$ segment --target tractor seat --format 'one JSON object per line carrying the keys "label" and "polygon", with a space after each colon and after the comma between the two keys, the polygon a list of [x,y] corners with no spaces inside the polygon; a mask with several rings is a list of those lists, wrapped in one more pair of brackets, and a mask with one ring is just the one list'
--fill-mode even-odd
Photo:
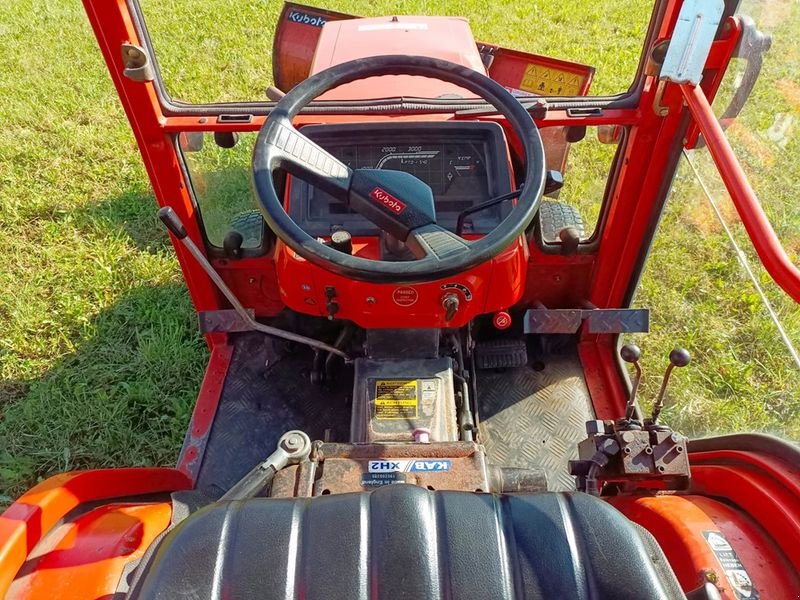
{"label": "tractor seat", "polygon": [[301,598],[308,600],[408,599],[603,598],[647,600],[685,598],[655,539],[604,501],[582,493],[552,493],[503,495],[450,491],[431,491],[407,484],[392,484],[367,492],[294,499],[261,498],[213,504],[193,514],[164,536],[139,568],[128,597],[140,599],[278,599]]}

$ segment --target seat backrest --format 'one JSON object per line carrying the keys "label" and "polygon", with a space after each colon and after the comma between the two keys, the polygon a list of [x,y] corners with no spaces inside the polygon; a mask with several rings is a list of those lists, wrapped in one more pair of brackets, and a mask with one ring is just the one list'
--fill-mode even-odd
{"label": "seat backrest", "polygon": [[129,598],[189,598],[334,599],[463,598],[467,599],[538,598],[664,600],[684,597],[666,560],[652,537],[605,502],[582,493],[498,495],[448,491],[431,491],[405,484],[392,484],[369,492],[294,499],[263,498],[211,505],[190,516],[161,540],[149,560],[141,566]]}

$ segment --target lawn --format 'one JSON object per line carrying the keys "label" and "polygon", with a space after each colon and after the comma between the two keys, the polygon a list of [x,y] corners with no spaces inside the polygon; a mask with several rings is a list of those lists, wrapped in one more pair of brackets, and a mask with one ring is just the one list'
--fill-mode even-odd
{"label": "lawn", "polygon": [[[80,4],[58,0],[18,0],[0,7],[0,38],[5,64],[0,73],[0,261],[0,504],[45,476],[68,469],[121,465],[174,464],[208,356],[168,238],[155,217],[155,204],[136,146]],[[695,364],[677,374],[668,417],[692,434],[743,429],[765,430],[800,439],[800,377],[687,168],[682,166],[636,302],[653,310],[653,333],[635,338],[646,353],[645,397],[652,397],[669,348],[681,342],[693,352]],[[281,4],[275,0],[244,0],[235,12],[226,0],[141,0],[172,95],[195,102],[262,98],[270,79],[271,32]],[[608,93],[624,90],[636,65],[649,8],[646,3],[541,2],[493,3],[468,0],[459,3],[379,0],[369,3],[369,13],[448,13],[469,15],[477,38],[596,65],[595,92]],[[753,98],[731,135],[777,228],[795,259],[800,249],[798,135],[791,136],[800,118],[798,41],[791,35],[800,22],[800,4],[789,1],[771,3],[763,18],[775,35],[772,53]],[[576,198],[589,214],[597,208],[596,173],[603,173],[608,147],[577,146],[569,166]],[[800,345],[800,311],[758,272],[793,342]],[[343,12],[365,13],[364,4],[349,0],[326,4]],[[753,16],[759,17],[763,3],[745,2]],[[721,200],[725,198],[713,176],[705,175]],[[734,223],[735,213],[723,202],[723,213]],[[705,174],[710,173],[705,156],[697,156]]]}

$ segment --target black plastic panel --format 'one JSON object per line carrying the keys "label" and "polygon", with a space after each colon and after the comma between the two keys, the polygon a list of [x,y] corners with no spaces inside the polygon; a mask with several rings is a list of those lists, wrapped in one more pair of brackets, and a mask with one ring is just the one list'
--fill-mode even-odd
{"label": "black plastic panel", "polygon": [[[351,168],[384,168],[411,172],[430,185],[434,193],[438,224],[455,231],[457,215],[464,209],[511,191],[511,179],[506,144],[502,128],[495,123],[464,122],[414,123],[405,122],[401,125],[390,123],[373,123],[310,125],[302,128],[302,132]],[[289,214],[309,235],[326,236],[336,229],[345,229],[355,236],[379,234],[377,226],[325,193],[294,177],[291,185]],[[501,206],[474,214],[468,220],[465,232],[484,234],[494,229],[511,210],[511,201]]]}
{"label": "black plastic panel", "polygon": [[236,598],[327,600],[390,599],[570,599],[661,600],[685,598],[661,551],[650,536],[602,500],[583,494],[488,495],[463,492],[434,492],[404,484],[393,484],[368,492],[295,499],[260,499],[213,505],[194,514],[163,538],[150,560],[144,561],[130,597],[143,599]]}

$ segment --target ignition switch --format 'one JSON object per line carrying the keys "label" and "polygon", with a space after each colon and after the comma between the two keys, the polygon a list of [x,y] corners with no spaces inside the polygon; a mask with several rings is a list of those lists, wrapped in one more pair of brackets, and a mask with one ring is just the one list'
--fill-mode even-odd
{"label": "ignition switch", "polygon": [[454,293],[449,293],[444,296],[442,301],[442,305],[445,310],[445,321],[449,322],[454,318],[457,312],[460,305],[460,301],[458,296]]}

